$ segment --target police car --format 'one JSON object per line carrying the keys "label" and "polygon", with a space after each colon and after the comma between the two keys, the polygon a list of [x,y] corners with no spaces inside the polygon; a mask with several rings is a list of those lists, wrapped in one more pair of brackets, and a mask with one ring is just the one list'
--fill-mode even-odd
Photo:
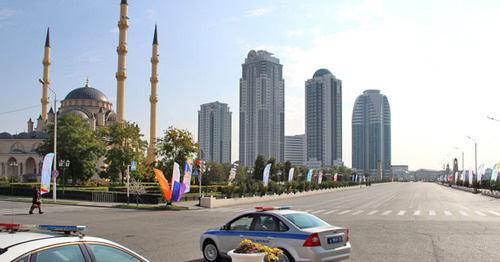
{"label": "police car", "polygon": [[142,262],[148,260],[131,250],[121,245],[105,239],[94,237],[86,236],[82,233],[88,226],[72,225],[68,226],[64,225],[38,225],[4,224],[0,223],[0,261],[27,262],[51,262],[66,261],[77,262],[100,261],[127,261]]}
{"label": "police car", "polygon": [[349,229],[331,225],[310,213],[292,210],[288,207],[256,207],[255,211],[245,213],[233,219],[221,227],[208,230],[200,237],[200,247],[206,260],[211,262],[220,261],[227,256],[227,252],[238,247],[240,242],[245,239],[271,247],[283,249],[283,254],[279,257],[279,261],[337,261],[350,258],[351,246],[349,240]]}

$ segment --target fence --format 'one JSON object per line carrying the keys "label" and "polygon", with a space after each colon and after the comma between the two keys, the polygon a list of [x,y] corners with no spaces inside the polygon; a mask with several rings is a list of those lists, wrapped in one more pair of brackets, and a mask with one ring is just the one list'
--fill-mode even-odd
{"label": "fence", "polygon": [[105,202],[112,203],[116,202],[116,197],[114,193],[108,192],[92,192],[92,202]]}

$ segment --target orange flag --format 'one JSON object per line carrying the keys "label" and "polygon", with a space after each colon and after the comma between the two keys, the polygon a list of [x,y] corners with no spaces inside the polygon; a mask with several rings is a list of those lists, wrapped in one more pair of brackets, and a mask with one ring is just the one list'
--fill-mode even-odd
{"label": "orange flag", "polygon": [[154,169],[158,182],[159,183],[164,196],[166,200],[170,200],[172,197],[172,192],[168,183],[162,171],[157,169]]}

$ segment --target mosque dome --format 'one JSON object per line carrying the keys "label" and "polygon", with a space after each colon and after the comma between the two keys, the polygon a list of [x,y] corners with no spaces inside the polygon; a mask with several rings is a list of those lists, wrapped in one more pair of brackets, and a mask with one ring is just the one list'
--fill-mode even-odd
{"label": "mosque dome", "polygon": [[73,113],[77,115],[81,115],[83,119],[89,119],[89,117],[87,113],[82,110],[78,109],[70,109],[68,110],[63,111],[59,114],[62,116],[63,116],[69,113]]}
{"label": "mosque dome", "polygon": [[10,133],[4,132],[2,133],[0,133],[0,139],[12,139],[13,137]]}
{"label": "mosque dome", "polygon": [[97,100],[101,101],[108,102],[108,98],[100,91],[94,88],[87,86],[88,87],[83,87],[75,89],[66,95],[65,100],[76,99],[82,99]]}
{"label": "mosque dome", "polygon": [[320,69],[318,70],[314,73],[313,78],[320,77],[325,76],[323,75],[329,74],[333,76],[333,74],[327,69]]}

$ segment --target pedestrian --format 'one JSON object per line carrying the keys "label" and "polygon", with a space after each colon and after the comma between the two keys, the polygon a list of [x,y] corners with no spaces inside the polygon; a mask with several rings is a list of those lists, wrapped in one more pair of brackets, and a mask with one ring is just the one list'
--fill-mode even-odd
{"label": "pedestrian", "polygon": [[41,207],[41,196],[40,191],[37,186],[34,186],[33,190],[33,194],[32,205],[30,209],[29,214],[33,214],[33,210],[37,208],[39,209],[39,214],[43,214],[45,212],[42,212]]}

